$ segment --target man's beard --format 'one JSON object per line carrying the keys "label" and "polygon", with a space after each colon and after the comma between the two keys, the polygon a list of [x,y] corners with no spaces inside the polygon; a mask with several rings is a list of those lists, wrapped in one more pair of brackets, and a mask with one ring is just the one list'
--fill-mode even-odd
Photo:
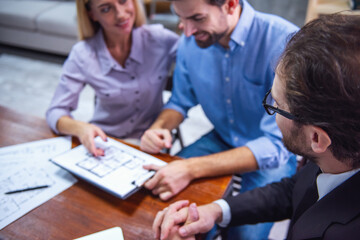
{"label": "man's beard", "polygon": [[227,30],[223,31],[225,32],[219,33],[215,33],[211,34],[207,32],[201,32],[208,35],[208,38],[204,41],[196,40],[196,36],[195,35],[195,40],[197,44],[200,48],[207,48],[219,41],[226,33]]}
{"label": "man's beard", "polygon": [[283,141],[285,147],[291,152],[297,155],[299,155],[315,163],[317,162],[317,158],[315,156],[311,155],[311,151],[312,152],[310,147],[306,146],[306,138],[303,131],[301,126],[294,126],[289,132],[288,134],[283,134],[283,136],[282,143]]}

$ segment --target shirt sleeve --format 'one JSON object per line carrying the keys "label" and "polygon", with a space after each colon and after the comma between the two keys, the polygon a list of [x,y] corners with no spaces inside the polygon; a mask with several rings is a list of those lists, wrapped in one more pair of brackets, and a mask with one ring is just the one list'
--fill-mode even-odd
{"label": "shirt sleeve", "polygon": [[213,202],[217,204],[218,204],[222,210],[222,221],[219,223],[218,224],[219,226],[224,228],[227,227],[231,220],[231,210],[229,205],[224,199],[220,199]]}
{"label": "shirt sleeve", "polygon": [[142,28],[150,35],[145,38],[149,38],[157,42],[158,42],[160,49],[165,51],[168,58],[169,56],[170,62],[174,62],[176,57],[177,49],[178,45],[179,35],[170,30],[165,28],[162,24],[152,24],[148,25],[143,25]]}
{"label": "shirt sleeve", "polygon": [[264,133],[264,135],[260,137],[246,143],[246,146],[251,150],[255,157],[257,162],[260,169],[267,169],[276,168],[283,164],[286,164],[289,158],[295,155],[287,150],[282,141],[282,135],[276,123],[275,119],[275,115],[268,115],[266,112],[260,122],[260,128]]}
{"label": "shirt sleeve", "polygon": [[179,39],[179,35],[178,35],[172,31],[165,29],[164,30],[165,32],[167,37],[166,38],[166,43],[168,50],[169,48],[169,53],[172,60],[173,61],[175,61],[176,57],[176,55],[178,47]]}
{"label": "shirt sleeve", "polygon": [[80,92],[81,92],[85,85],[85,77],[82,72],[81,67],[79,67],[80,62],[77,57],[78,53],[72,50],[68,58],[65,62],[63,68],[63,72],[50,105],[46,113],[46,119],[48,124],[53,131],[57,134],[59,133],[56,127],[58,120],[63,116],[68,116],[72,117],[71,112],[77,109]]}
{"label": "shirt sleeve", "polygon": [[191,51],[186,45],[186,40],[183,35],[179,43],[176,62],[176,66],[174,71],[173,80],[173,84],[172,95],[169,101],[164,107],[166,109],[172,109],[182,114],[186,119],[188,110],[192,107],[198,104],[198,100],[196,98],[192,84],[188,72],[186,65],[186,53],[185,49],[188,48],[187,51]]}
{"label": "shirt sleeve", "polygon": [[[260,137],[246,143],[246,146],[251,150],[255,157],[260,170],[276,168],[284,164],[286,164],[291,157],[295,157],[296,156],[287,150],[282,141],[282,134],[277,125],[275,115],[268,115],[265,110],[263,116],[260,122],[260,129],[264,134]],[[266,83],[267,81],[265,92],[267,92],[272,86],[273,80],[275,76],[275,69],[279,58],[283,50],[287,40],[286,36],[297,29],[296,27],[291,25],[287,27],[280,25],[278,29],[273,34],[272,39],[276,39],[277,36],[279,40],[272,43],[273,47],[268,47],[269,51],[267,58],[268,65],[266,69]]]}

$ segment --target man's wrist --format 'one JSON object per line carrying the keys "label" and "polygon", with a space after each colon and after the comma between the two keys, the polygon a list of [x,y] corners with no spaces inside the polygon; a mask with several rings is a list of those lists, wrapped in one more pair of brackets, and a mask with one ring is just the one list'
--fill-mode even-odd
{"label": "man's wrist", "polygon": [[215,223],[218,223],[222,222],[223,218],[223,214],[221,206],[219,204],[215,202],[211,203],[208,205],[211,206],[212,212],[214,217]]}
{"label": "man's wrist", "polygon": [[227,202],[223,199],[220,199],[215,201],[214,200],[213,204],[218,205],[219,208],[221,208],[221,217],[217,219],[216,223],[221,227],[227,227],[229,224],[231,220],[231,213],[230,208]]}
{"label": "man's wrist", "polygon": [[197,179],[202,177],[200,172],[199,169],[198,162],[199,162],[197,158],[193,157],[185,160],[186,162],[188,174],[191,179],[192,180]]}

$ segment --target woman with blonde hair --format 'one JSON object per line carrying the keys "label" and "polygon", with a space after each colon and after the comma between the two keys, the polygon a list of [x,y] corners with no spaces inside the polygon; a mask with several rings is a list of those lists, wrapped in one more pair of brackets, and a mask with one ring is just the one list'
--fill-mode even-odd
{"label": "woman with blonde hair", "polygon": [[[145,25],[146,20],[143,7],[139,0],[77,0],[78,21],[79,35],[81,41],[74,45],[64,65],[59,84],[46,115],[47,121],[52,130],[57,133],[76,136],[85,147],[95,156],[104,155],[103,150],[95,147],[94,138],[99,135],[105,141],[108,135],[120,138],[140,138],[143,133],[152,123],[160,112],[163,105],[162,92],[165,86],[169,69],[175,57],[175,47],[178,37],[175,33],[165,29],[160,25]],[[91,86],[95,91],[96,98],[94,114],[89,124],[72,118],[71,112],[77,108],[80,93],[86,84]]]}

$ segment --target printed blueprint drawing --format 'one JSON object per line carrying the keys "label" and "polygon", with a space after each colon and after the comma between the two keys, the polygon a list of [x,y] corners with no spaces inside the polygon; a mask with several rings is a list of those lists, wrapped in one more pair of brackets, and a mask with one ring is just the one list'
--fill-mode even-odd
{"label": "printed blueprint drawing", "polygon": [[115,146],[108,146],[110,147],[105,147],[104,151],[106,156],[94,158],[91,154],[87,154],[86,158],[77,163],[78,166],[89,171],[90,172],[101,178],[122,167],[127,168],[130,170],[137,170],[135,169],[141,170],[143,165],[146,163],[146,160],[131,153],[129,153],[122,149]]}
{"label": "printed blueprint drawing", "polygon": [[[50,186],[55,184],[55,180],[43,169],[34,167],[32,168],[22,168],[18,169],[11,174],[5,178],[0,180],[0,192],[6,192],[11,191],[15,189],[24,189],[37,186],[46,185]],[[21,210],[21,206],[30,202],[35,198],[45,191],[47,189],[39,189],[31,191],[25,192],[20,194],[6,195],[2,195],[0,198],[0,222],[4,220],[17,212]]]}
{"label": "printed blueprint drawing", "polygon": [[[0,148],[0,162],[2,166],[0,169],[0,229],[1,229],[30,211],[58,194],[74,184],[76,180],[72,175],[50,162],[49,159],[71,149],[71,138],[65,137],[59,137],[37,141]],[[46,188],[11,194],[4,194],[7,192],[40,186],[46,185],[50,186]]]}
{"label": "printed blueprint drawing", "polygon": [[107,142],[103,142],[98,136],[95,140],[96,145],[104,150],[105,154],[104,156],[96,157],[92,156],[86,149],[85,147],[81,145],[63,154],[51,159],[56,164],[60,166],[81,178],[114,195],[123,199],[127,197],[135,191],[148,179],[154,174],[154,172],[143,169],[142,165],[149,164],[153,164],[161,166],[165,165],[165,162],[148,154],[142,152],[136,149],[109,138]]}

